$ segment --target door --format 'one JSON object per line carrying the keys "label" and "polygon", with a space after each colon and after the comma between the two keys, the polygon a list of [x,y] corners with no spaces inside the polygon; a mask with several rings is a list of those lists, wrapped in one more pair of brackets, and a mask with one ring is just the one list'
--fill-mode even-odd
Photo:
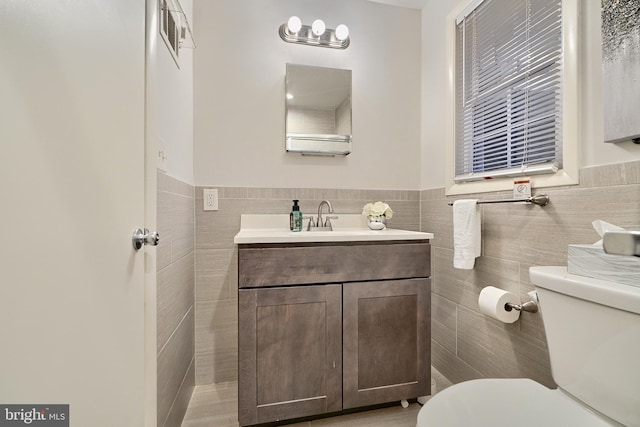
{"label": "door", "polygon": [[430,278],[400,280],[345,283],[343,287],[343,360],[344,364],[343,395],[343,405],[346,409],[413,398],[430,394]]}
{"label": "door", "polygon": [[145,225],[145,93],[145,2],[125,0],[45,1],[3,0],[0,4],[0,201],[0,347],[0,404],[57,404],[69,404],[71,426],[141,426],[145,424],[145,396],[155,396],[155,390],[145,389],[145,265],[154,272],[153,250],[134,252],[131,242],[131,231]]}
{"label": "door", "polygon": [[263,289],[240,289],[239,294],[239,401],[238,413],[240,426],[276,421],[342,410],[341,315],[341,285],[321,285]]}

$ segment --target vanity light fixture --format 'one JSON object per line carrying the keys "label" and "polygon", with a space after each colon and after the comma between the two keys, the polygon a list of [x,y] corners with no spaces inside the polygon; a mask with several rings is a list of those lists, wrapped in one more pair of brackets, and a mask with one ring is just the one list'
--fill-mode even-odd
{"label": "vanity light fixture", "polygon": [[320,19],[317,19],[313,21],[312,26],[312,32],[314,36],[319,37],[325,32],[326,28],[325,22]]}
{"label": "vanity light fixture", "polygon": [[295,16],[291,16],[293,17],[290,17],[287,23],[287,27],[290,32],[293,33],[298,33],[302,27],[302,22],[299,17]]}
{"label": "vanity light fixture", "polygon": [[348,39],[349,35],[349,30],[347,26],[343,24],[341,24],[336,27],[335,31],[335,35],[338,40],[342,41]]}
{"label": "vanity light fixture", "polygon": [[350,45],[349,30],[347,26],[343,24],[338,25],[335,30],[326,28],[326,24],[320,19],[314,20],[311,26],[303,25],[301,20],[296,16],[291,16],[288,21],[280,26],[279,31],[280,36],[285,42],[304,44],[315,46],[341,49],[345,49]]}

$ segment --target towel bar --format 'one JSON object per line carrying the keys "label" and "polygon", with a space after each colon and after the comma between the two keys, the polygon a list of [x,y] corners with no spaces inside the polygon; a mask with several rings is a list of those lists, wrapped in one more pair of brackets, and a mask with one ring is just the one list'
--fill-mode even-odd
{"label": "towel bar", "polygon": [[[541,206],[546,206],[549,201],[549,196],[545,194],[538,195],[532,196],[525,199],[513,199],[491,200],[478,200],[477,204],[505,203],[512,203],[521,202],[532,203]],[[449,202],[448,205],[453,207],[453,202]]]}

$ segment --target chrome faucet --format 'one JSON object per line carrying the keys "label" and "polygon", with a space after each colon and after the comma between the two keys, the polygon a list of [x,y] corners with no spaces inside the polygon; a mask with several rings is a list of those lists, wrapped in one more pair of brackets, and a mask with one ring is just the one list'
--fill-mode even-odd
{"label": "chrome faucet", "polygon": [[320,204],[318,208],[318,215],[315,224],[313,217],[304,217],[309,219],[307,231],[333,231],[332,225],[330,221],[332,219],[338,219],[338,216],[329,216],[327,215],[323,222],[322,212],[325,205],[329,208],[327,213],[333,213],[333,209],[331,204],[328,200],[323,200]]}
{"label": "chrome faucet", "polygon": [[328,200],[323,200],[319,205],[318,210],[317,223],[316,221],[317,227],[322,227],[329,226],[323,222],[322,219],[322,211],[325,204],[328,208],[328,213],[333,213],[333,209],[331,204]]}

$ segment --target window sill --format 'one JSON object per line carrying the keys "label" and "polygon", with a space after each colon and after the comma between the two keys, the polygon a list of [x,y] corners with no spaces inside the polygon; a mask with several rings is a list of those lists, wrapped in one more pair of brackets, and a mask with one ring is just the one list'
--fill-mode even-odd
{"label": "window sill", "polygon": [[[513,181],[518,177],[511,177],[507,178],[499,178],[473,182],[448,184],[444,194],[448,196],[503,191],[509,191],[513,189]],[[531,176],[532,189],[538,189],[548,187],[576,185],[579,183],[578,170],[568,174],[566,170],[560,170],[552,175],[545,175]]]}

